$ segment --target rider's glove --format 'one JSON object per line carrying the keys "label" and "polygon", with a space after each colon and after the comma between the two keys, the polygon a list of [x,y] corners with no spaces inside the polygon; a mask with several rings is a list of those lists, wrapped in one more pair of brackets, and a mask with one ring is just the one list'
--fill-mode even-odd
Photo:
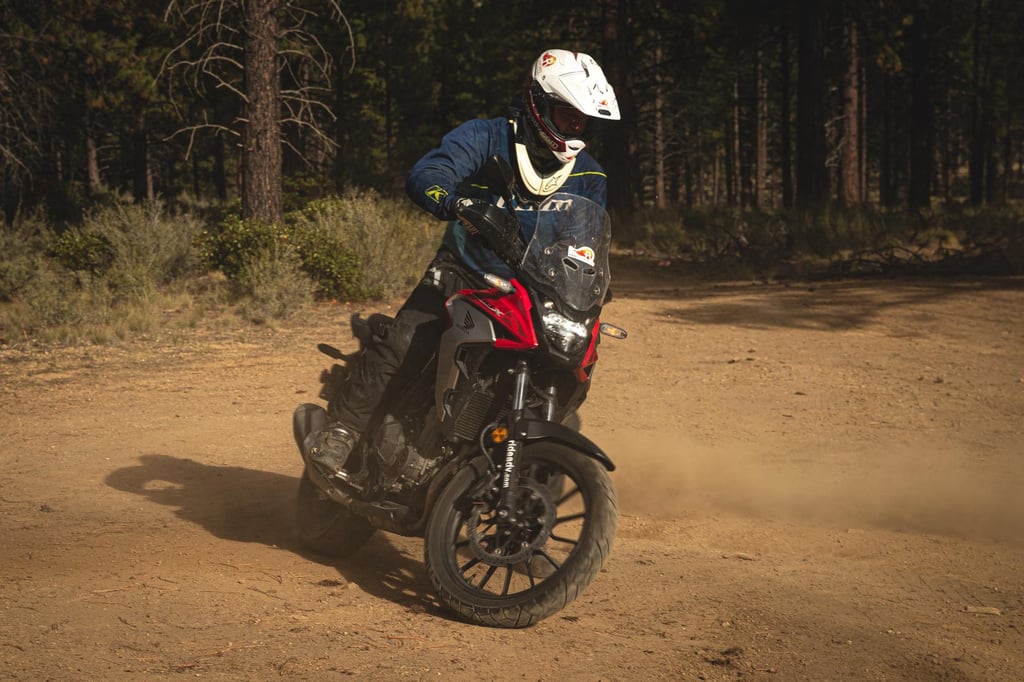
{"label": "rider's glove", "polygon": [[471,221],[467,213],[475,206],[490,203],[483,200],[466,197],[458,197],[455,202],[455,207],[454,211],[456,216],[465,228],[472,234],[479,235],[479,230]]}
{"label": "rider's glove", "polygon": [[455,214],[464,227],[471,233],[484,239],[493,250],[504,260],[509,263],[514,263],[522,258],[524,247],[521,240],[517,221],[509,212],[486,200],[460,196],[455,203]]}

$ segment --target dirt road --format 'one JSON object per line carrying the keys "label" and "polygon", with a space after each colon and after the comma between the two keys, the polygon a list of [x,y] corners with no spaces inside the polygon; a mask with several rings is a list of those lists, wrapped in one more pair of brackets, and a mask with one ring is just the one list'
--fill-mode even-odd
{"label": "dirt road", "polygon": [[616,461],[621,518],[613,555],[591,588],[565,611],[528,630],[499,631],[464,625],[439,612],[422,566],[420,541],[380,534],[355,558],[334,564],[301,553],[293,537],[291,503],[302,467],[289,433],[293,405],[315,398],[319,340],[337,340],[351,309],[324,306],[316,327],[193,332],[189,338],[55,352],[0,350],[0,680],[114,680],[184,676],[219,679],[672,680],[1021,680],[1024,667],[1024,281],[862,281],[817,283],[696,283],[675,277],[669,268],[620,263],[608,320],[630,329],[625,342],[605,341],[583,427]]}

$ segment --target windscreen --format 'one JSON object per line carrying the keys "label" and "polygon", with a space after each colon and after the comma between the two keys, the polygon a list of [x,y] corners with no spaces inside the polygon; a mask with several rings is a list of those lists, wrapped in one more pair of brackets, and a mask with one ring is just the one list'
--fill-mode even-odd
{"label": "windscreen", "polygon": [[522,268],[569,307],[579,311],[586,311],[602,303],[610,281],[609,256],[611,237],[609,216],[601,206],[583,197],[560,193],[549,196],[528,219],[523,212],[518,212],[526,234],[530,232],[527,221],[537,221],[523,258]]}

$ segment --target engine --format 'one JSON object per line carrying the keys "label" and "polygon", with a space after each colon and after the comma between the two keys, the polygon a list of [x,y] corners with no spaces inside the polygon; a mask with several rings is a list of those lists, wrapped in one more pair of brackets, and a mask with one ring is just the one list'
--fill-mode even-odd
{"label": "engine", "polygon": [[423,457],[416,446],[407,440],[405,427],[402,422],[390,415],[386,415],[378,431],[378,437],[375,444],[376,460],[381,465],[381,487],[390,492],[397,492],[407,489],[413,489],[427,481],[437,468],[439,459]]}

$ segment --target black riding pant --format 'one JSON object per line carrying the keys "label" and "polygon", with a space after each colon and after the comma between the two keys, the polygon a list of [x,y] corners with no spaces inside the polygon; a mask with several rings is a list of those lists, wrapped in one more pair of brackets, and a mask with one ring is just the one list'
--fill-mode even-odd
{"label": "black riding pant", "polygon": [[434,258],[423,277],[394,318],[393,322],[380,334],[374,333],[360,354],[350,362],[348,376],[332,405],[332,418],[363,434],[374,411],[389,390],[398,391],[420,372],[437,350],[441,336],[447,327],[446,299],[462,288],[478,288],[484,286],[482,278],[464,265],[449,251],[441,249]]}

